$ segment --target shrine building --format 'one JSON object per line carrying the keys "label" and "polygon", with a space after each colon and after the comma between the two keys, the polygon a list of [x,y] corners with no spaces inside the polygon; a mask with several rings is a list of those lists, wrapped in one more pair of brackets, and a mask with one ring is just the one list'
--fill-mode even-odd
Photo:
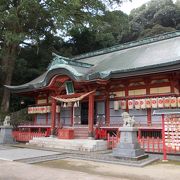
{"label": "shrine building", "polygon": [[[107,139],[107,133],[116,133],[118,129],[123,123],[121,114],[125,111],[134,117],[135,121],[140,133],[144,136],[148,136],[161,137],[161,116],[153,114],[153,111],[159,109],[180,109],[180,31],[168,33],[107,48],[70,58],[63,57],[55,54],[53,59],[46,71],[42,75],[31,81],[25,84],[17,86],[6,86],[11,92],[21,96],[28,96],[34,98],[36,103],[32,106],[28,106],[28,113],[34,117],[34,123],[21,125],[18,128],[23,129],[30,128],[32,132],[36,127],[46,132],[46,136],[56,135],[60,138],[84,138]],[[59,129],[62,133],[64,129],[72,132],[71,135],[62,134],[58,135]]]}

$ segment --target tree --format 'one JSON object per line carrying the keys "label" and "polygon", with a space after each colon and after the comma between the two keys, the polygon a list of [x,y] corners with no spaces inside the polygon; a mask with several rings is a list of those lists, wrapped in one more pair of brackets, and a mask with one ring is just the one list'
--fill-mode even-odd
{"label": "tree", "polygon": [[125,14],[121,11],[108,11],[104,13],[106,14],[100,16],[98,15],[93,18],[98,19],[99,19],[99,24],[98,24],[95,29],[87,27],[83,28],[75,28],[70,31],[70,36],[72,37],[69,42],[73,48],[73,52],[71,52],[75,55],[92,51],[112,46],[121,42],[122,43],[129,32],[129,24],[128,15]]}
{"label": "tree", "polygon": [[180,0],[177,0],[175,4],[176,10],[176,29],[179,30],[180,30]]}
{"label": "tree", "polygon": [[[22,44],[32,44],[38,47],[40,40],[44,38],[49,34],[54,34],[58,33],[60,34],[67,33],[69,29],[75,26],[85,26],[97,23],[95,18],[91,18],[96,15],[104,12],[106,7],[105,2],[112,2],[120,3],[122,0],[108,0],[104,1],[98,0],[42,0],[44,1],[36,0],[0,0],[0,26],[1,64],[3,77],[2,78],[2,84],[10,85],[12,80],[12,76],[17,56],[20,51]],[[1,106],[1,110],[7,112],[9,105],[9,99],[10,93],[6,90],[4,90]],[[60,30],[57,32],[56,30]]]}
{"label": "tree", "polygon": [[163,32],[175,31],[178,23],[179,21],[179,12],[178,8],[176,4],[174,4],[172,0],[161,0],[157,1],[155,0],[151,0],[151,1],[147,3],[136,9],[132,10],[129,17],[130,19],[131,30],[134,37],[135,38],[141,37],[145,37],[151,35],[159,34]]}
{"label": "tree", "polygon": [[[52,18],[49,12],[40,4],[35,0],[31,1],[23,0],[0,0],[0,22],[1,26],[0,30],[1,48],[1,63],[3,75],[2,79],[2,83],[9,85],[11,84],[12,76],[17,56],[21,49],[20,44],[24,43],[25,40],[30,40],[35,43],[47,33],[47,29],[52,30],[54,26]],[[1,110],[7,112],[9,105],[9,92],[5,89],[4,92],[1,106]]]}

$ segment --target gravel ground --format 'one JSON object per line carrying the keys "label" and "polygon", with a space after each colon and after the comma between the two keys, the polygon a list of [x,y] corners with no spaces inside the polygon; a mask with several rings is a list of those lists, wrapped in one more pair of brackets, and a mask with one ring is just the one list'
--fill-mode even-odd
{"label": "gravel ground", "polygon": [[152,180],[150,179],[157,180],[174,180],[179,179],[180,175],[179,163],[175,164],[171,163],[156,163],[142,168],[134,167],[130,167],[126,166],[95,162],[89,161],[78,160],[70,159],[64,160],[58,160],[45,162],[31,165],[18,162],[12,162],[0,160],[0,180],[32,180],[36,179],[45,180],[66,180],[70,179],[81,180],[104,180],[108,179],[113,180],[119,179],[126,180]]}
{"label": "gravel ground", "polygon": [[[0,180],[36,180],[34,179],[42,180],[67,180],[71,179],[78,180],[107,180],[110,178],[108,177],[103,176],[99,175],[96,175],[90,174],[83,172],[68,170],[60,169],[45,167],[34,165],[26,164],[18,162],[13,162],[0,160]],[[116,180],[119,178],[115,178],[113,177],[109,179]],[[124,180],[126,180],[125,177]]]}

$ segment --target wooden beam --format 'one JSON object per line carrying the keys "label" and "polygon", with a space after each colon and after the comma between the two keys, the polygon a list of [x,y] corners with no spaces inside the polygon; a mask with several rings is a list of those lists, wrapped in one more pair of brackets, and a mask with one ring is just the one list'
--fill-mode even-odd
{"label": "wooden beam", "polygon": [[143,95],[135,95],[131,96],[119,97],[115,97],[114,100],[119,100],[132,99],[136,99],[149,98],[162,97],[166,97],[173,96],[177,97],[180,95],[173,93],[162,93],[160,94]]}

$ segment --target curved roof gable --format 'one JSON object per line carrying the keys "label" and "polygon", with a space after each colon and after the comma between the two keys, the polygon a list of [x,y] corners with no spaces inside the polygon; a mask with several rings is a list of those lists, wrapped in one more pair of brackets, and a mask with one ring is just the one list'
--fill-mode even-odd
{"label": "curved roof gable", "polygon": [[53,60],[50,64],[46,72],[37,78],[30,82],[23,85],[17,86],[5,86],[12,91],[16,92],[20,92],[31,91],[35,89],[40,89],[47,86],[53,76],[58,75],[67,75],[72,79],[77,81],[86,80],[107,79],[117,77],[125,77],[133,75],[133,76],[137,75],[176,70],[180,70],[180,31],[173,32],[164,34],[150,38],[148,38],[138,41],[136,41],[115,46],[101,50],[85,54],[71,59],[54,54]]}

